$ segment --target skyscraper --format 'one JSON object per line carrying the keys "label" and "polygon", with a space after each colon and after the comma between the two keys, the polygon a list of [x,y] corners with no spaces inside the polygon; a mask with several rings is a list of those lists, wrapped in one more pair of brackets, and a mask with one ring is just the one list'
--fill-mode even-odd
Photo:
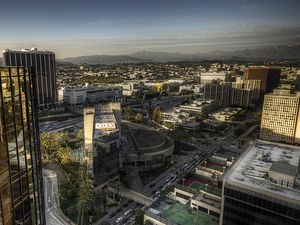
{"label": "skyscraper", "polygon": [[33,67],[34,72],[35,76],[36,90],[37,102],[40,109],[42,109],[53,106],[57,102],[56,69],[55,55],[53,52],[45,51],[39,51],[35,48],[29,49],[24,49],[21,51],[15,51],[7,50],[3,51],[3,61],[5,66],[18,66]]}
{"label": "skyscraper", "polygon": [[261,80],[261,89],[262,93],[268,93],[272,92],[272,90],[279,86],[280,81],[280,77],[281,73],[280,69],[276,69],[260,67],[250,67],[252,68],[248,68],[245,72],[245,75],[247,80]]}
{"label": "skyscraper", "polygon": [[275,89],[273,93],[265,95],[264,100],[263,108],[261,125],[260,138],[267,140],[283,142],[290,143],[300,143],[300,92],[297,92],[297,94],[291,94],[289,89]]}
{"label": "skyscraper", "polygon": [[38,121],[36,115],[35,91],[33,83],[31,69],[23,67],[0,67],[0,167],[0,225],[9,225],[18,224],[31,225],[44,224],[43,206],[43,201],[41,165],[39,146]]}

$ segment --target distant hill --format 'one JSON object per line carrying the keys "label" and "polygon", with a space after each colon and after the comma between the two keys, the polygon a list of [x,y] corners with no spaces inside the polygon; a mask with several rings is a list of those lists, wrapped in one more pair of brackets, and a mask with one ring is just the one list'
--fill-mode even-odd
{"label": "distant hill", "polygon": [[284,59],[300,59],[300,44],[296,45],[292,45],[278,46],[267,47],[256,49],[248,49],[236,51],[213,51],[208,53],[186,54],[173,52],[173,53],[153,51],[142,51],[127,55],[102,55],[82,56],[70,58],[65,58],[59,61],[64,62],[68,62],[76,64],[81,64],[85,63],[90,64],[107,64],[130,63],[153,62],[171,62],[188,61],[211,60],[229,60],[233,59],[238,60],[261,60]]}
{"label": "distant hill", "polygon": [[83,63],[92,64],[109,64],[128,63],[137,63],[144,62],[145,60],[131,56],[123,55],[93,55],[89,56],[82,56],[70,58],[65,58],[58,61],[66,62],[70,62],[76,64],[85,64]]}

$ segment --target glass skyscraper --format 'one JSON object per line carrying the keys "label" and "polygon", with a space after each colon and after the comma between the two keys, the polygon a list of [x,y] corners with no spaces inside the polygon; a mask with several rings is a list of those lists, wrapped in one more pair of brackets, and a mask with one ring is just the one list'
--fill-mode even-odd
{"label": "glass skyscraper", "polygon": [[0,67],[0,157],[0,225],[7,225],[20,224],[24,225],[39,224],[45,224],[42,185],[42,169],[39,145],[38,123],[36,113],[36,107],[34,82],[30,68],[20,67]]}
{"label": "glass skyscraper", "polygon": [[4,66],[18,66],[31,67],[34,71],[34,75],[37,103],[40,109],[42,109],[54,106],[57,100],[56,72],[56,66],[55,55],[53,52],[45,51],[39,51],[35,48],[30,49],[23,49],[22,51],[18,51],[6,50],[2,52]]}

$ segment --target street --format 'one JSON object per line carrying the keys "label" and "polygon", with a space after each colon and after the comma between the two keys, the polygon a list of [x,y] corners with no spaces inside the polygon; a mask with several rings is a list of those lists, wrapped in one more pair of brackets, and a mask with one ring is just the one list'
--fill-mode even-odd
{"label": "street", "polygon": [[50,170],[44,169],[43,170],[43,177],[44,189],[45,209],[46,225],[74,225],[74,223],[63,214],[59,206],[59,199],[58,190],[57,177],[56,173]]}

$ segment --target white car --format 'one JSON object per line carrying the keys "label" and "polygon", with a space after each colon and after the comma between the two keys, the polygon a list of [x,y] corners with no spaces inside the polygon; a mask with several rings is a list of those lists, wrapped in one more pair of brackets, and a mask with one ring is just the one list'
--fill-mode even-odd
{"label": "white car", "polygon": [[118,223],[122,221],[123,219],[122,215],[121,217],[117,218],[116,223]]}
{"label": "white car", "polygon": [[128,214],[132,213],[132,209],[127,210],[124,214],[124,216],[128,215]]}

